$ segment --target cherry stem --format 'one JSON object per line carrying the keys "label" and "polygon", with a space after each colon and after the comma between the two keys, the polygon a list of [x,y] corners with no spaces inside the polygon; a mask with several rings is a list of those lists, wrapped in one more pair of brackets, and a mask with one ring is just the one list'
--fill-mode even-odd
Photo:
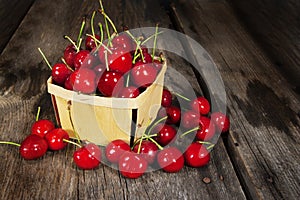
{"label": "cherry stem", "polygon": [[163,147],[157,143],[154,139],[150,137],[149,140],[150,140],[160,149],[158,150],[163,150]]}
{"label": "cherry stem", "polygon": [[68,112],[71,125],[73,130],[78,143],[79,145],[80,142],[80,138],[78,134],[75,130],[73,122],[71,115],[70,104],[68,107]]}
{"label": "cherry stem", "polygon": [[92,34],[95,38],[94,24],[94,20],[96,12],[97,11],[93,11],[93,13],[91,19],[91,23],[90,21],[91,25],[90,23],[91,27]]}
{"label": "cherry stem", "polygon": [[69,143],[75,145],[80,148],[83,147],[81,145],[77,143],[70,140],[64,139],[63,140],[64,142]]}
{"label": "cherry stem", "polygon": [[61,57],[62,62],[63,62],[70,71],[74,72],[74,70],[68,65],[63,57]]}
{"label": "cherry stem", "polygon": [[162,118],[157,121],[152,125],[148,131],[148,135],[147,133],[148,136],[156,125],[157,125],[164,120],[165,120],[169,117],[167,116],[166,116]]}
{"label": "cherry stem", "polygon": [[146,39],[140,44],[143,45],[153,38],[154,37],[164,32],[162,31],[158,32],[157,34],[153,34]]}
{"label": "cherry stem", "polygon": [[103,27],[101,23],[97,24],[99,25],[100,33],[100,41],[101,43],[99,44],[102,44],[104,36],[103,29]]}
{"label": "cherry stem", "polygon": [[135,57],[133,64],[135,63],[135,59],[136,59],[137,59],[136,55],[137,53],[137,49],[139,50],[142,58],[143,63],[144,61],[144,56],[142,50],[140,46],[140,41],[136,40],[134,36],[129,32],[129,30],[126,31],[126,32],[135,42],[137,47],[136,48],[136,52],[135,50],[134,57]]}
{"label": "cherry stem", "polygon": [[180,137],[181,138],[182,138],[186,135],[195,131],[199,130],[199,127],[196,127],[183,133]]}
{"label": "cherry stem", "polygon": [[92,35],[88,34],[85,35],[92,37],[92,38],[95,42],[99,42],[105,49],[106,50],[111,54],[112,54],[112,51],[100,41]]}
{"label": "cherry stem", "polygon": [[111,25],[115,33],[119,33],[118,32],[114,24],[110,18],[104,11],[103,8],[101,11],[100,9],[100,13],[105,17],[105,19],[109,20],[108,21]]}
{"label": "cherry stem", "polygon": [[39,118],[41,107],[39,105],[38,110],[36,116],[36,121],[40,120],[39,119]]}
{"label": "cherry stem", "polygon": [[12,145],[20,147],[22,145],[14,142],[0,141],[0,144],[5,144]]}
{"label": "cherry stem", "polygon": [[108,59],[107,54],[107,50],[105,50],[104,54],[105,52],[105,58],[106,70],[109,71]]}
{"label": "cherry stem", "polygon": [[215,145],[211,143],[212,142],[202,141],[197,141],[198,143],[208,145]]}
{"label": "cherry stem", "polygon": [[79,40],[78,49],[80,52],[80,47],[82,43],[83,39],[81,37]]}
{"label": "cherry stem", "polygon": [[86,18],[84,17],[82,21],[82,22],[79,34],[77,40],[77,45],[80,49],[81,43],[80,39],[83,39],[81,38],[82,36],[83,30],[85,26],[86,22]]}
{"label": "cherry stem", "polygon": [[126,81],[126,87],[130,86],[129,85],[130,79],[130,73],[128,73]]}
{"label": "cherry stem", "polygon": [[78,52],[80,51],[80,49],[76,44],[69,36],[65,35],[64,38],[67,39],[75,48],[77,53]]}
{"label": "cherry stem", "polygon": [[153,62],[154,58],[156,48],[157,38],[158,29],[158,25],[157,23],[156,27],[154,39],[154,41],[152,53],[152,60]]}
{"label": "cherry stem", "polygon": [[216,145],[212,144],[211,145],[207,147],[207,150],[213,149],[212,148]]}
{"label": "cherry stem", "polygon": [[148,137],[149,140],[150,137],[154,137],[158,135],[159,134],[153,134],[151,135],[146,136]]}
{"label": "cherry stem", "polygon": [[49,62],[45,55],[39,47],[38,49],[39,51],[42,56],[48,67],[52,70],[52,67]]}
{"label": "cherry stem", "polygon": [[190,99],[178,93],[174,92],[173,93],[173,94],[187,101],[192,101]]}

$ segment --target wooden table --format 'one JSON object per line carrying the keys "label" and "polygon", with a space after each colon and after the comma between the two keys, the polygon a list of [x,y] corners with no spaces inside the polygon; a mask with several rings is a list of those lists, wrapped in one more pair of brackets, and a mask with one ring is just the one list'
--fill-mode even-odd
{"label": "wooden table", "polygon": [[[212,153],[212,158],[208,166],[198,169],[186,167],[179,173],[171,174],[160,171],[144,174],[141,178],[133,180],[123,178],[118,171],[102,165],[95,170],[85,171],[78,169],[72,162],[72,157],[75,147],[71,145],[59,152],[49,152],[41,159],[33,161],[26,161],[21,158],[16,147],[0,144],[0,199],[7,199],[300,199],[300,169],[299,165],[300,137],[300,107],[299,98],[283,75],[278,72],[271,60],[241,22],[228,2],[219,0],[166,1],[115,0],[104,2],[106,10],[118,27],[125,25],[131,28],[154,26],[158,21],[161,27],[175,29],[192,37],[206,49],[218,67],[224,82],[228,99],[227,106],[232,125],[229,134],[219,139]],[[1,31],[0,52],[2,51],[0,59],[0,140],[20,142],[28,135],[38,106],[42,107],[41,118],[55,119],[50,97],[46,89],[46,81],[50,74],[37,49],[40,46],[50,61],[57,61],[68,43],[62,38],[66,34],[76,38],[82,16],[91,12],[98,7],[98,2],[94,0],[85,1],[79,0],[46,0],[10,1],[0,0]],[[179,70],[195,85],[195,90],[199,90],[198,77],[184,60],[170,57],[170,66]],[[189,51],[189,46],[183,43],[181,49]],[[204,183],[203,178],[210,178],[210,183]]]}

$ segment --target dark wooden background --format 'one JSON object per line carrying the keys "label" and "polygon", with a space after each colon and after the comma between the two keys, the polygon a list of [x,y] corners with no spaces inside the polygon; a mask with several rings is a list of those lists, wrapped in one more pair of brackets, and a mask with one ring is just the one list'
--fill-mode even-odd
{"label": "dark wooden background", "polygon": [[[48,152],[42,159],[35,161],[25,161],[18,155],[18,149],[12,146],[0,145],[0,199],[9,199],[163,199],[299,199],[300,195],[300,156],[300,124],[299,81],[299,12],[300,6],[297,0],[230,1],[218,0],[176,0],[172,1],[128,0],[103,1],[107,11],[118,27],[125,24],[132,28],[152,26],[159,22],[161,27],[171,28],[189,35],[204,47],[215,62],[223,79],[228,99],[227,106],[232,123],[230,133],[219,140],[212,153],[212,159],[209,165],[200,169],[185,167],[180,173],[170,174],[159,171],[147,174],[136,180],[125,179],[115,170],[103,165],[92,171],[80,171],[72,162],[72,154],[75,148],[71,146],[60,152]],[[50,74],[37,49],[41,46],[50,61],[57,61],[67,43],[62,37],[65,33],[75,38],[79,29],[81,17],[98,7],[97,0],[42,0],[14,1],[0,0],[0,40],[0,125],[0,139],[19,142],[29,133],[38,105],[42,106],[41,117],[55,120],[49,96],[46,91],[46,81]],[[194,89],[201,92],[201,83],[199,75],[193,73],[191,66],[182,59],[176,57],[168,55],[169,65],[177,70],[193,83]],[[182,44],[177,47],[192,52],[187,44]],[[202,181],[206,176],[212,181],[208,184]],[[172,74],[168,74],[167,78],[173,80]]]}

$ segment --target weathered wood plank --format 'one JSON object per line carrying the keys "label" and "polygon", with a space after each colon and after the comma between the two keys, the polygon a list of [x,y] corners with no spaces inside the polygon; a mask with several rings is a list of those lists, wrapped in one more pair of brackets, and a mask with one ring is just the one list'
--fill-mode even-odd
{"label": "weathered wood plank", "polygon": [[256,38],[261,44],[268,54],[272,56],[272,61],[283,73],[287,78],[296,88],[297,93],[300,94],[300,42],[300,30],[299,19],[300,1],[296,0],[275,1],[269,0],[245,1],[247,0],[231,0],[232,5],[236,8],[236,11]]}
{"label": "weathered wood plank", "polygon": [[[66,149],[59,152],[48,152],[42,159],[35,161],[25,161],[20,158],[16,147],[0,145],[0,150],[5,153],[0,154],[1,163],[0,165],[1,183],[0,195],[1,199],[14,199],[18,198],[29,199],[87,199],[91,198],[100,199],[151,199],[155,198],[168,199],[178,198],[183,199],[231,199],[235,198],[244,199],[244,194],[231,164],[222,140],[220,140],[213,151],[211,163],[206,167],[199,169],[194,169],[186,167],[178,174],[170,174],[159,171],[146,174],[138,180],[125,179],[115,170],[103,165],[92,171],[81,171],[72,162],[72,157],[75,147],[70,146]],[[34,4],[10,42],[4,50],[0,59],[0,89],[1,96],[0,101],[1,110],[5,111],[0,114],[0,138],[4,140],[21,141],[28,134],[37,106],[42,106],[42,117],[54,119],[53,112],[49,96],[46,92],[46,80],[50,73],[36,49],[41,47],[50,61],[57,61],[67,43],[61,38],[65,34],[75,37],[78,32],[82,16],[97,8],[97,1],[83,2],[79,1],[38,0]],[[105,1],[106,10],[119,27],[124,24],[132,28],[147,26],[153,26],[159,21],[163,27],[168,27],[170,23],[168,18],[157,2],[149,1],[123,1]],[[175,68],[184,75],[197,87],[196,80],[184,60],[173,58],[170,53],[170,66]],[[205,176],[211,179],[211,184],[206,184],[201,181]]]}
{"label": "weathered wood plank", "polygon": [[299,164],[299,141],[300,123],[298,114],[300,109],[299,100],[287,82],[277,70],[272,62],[254,41],[237,19],[231,7],[224,1],[195,1],[176,1],[177,4],[173,6],[172,11],[176,16],[177,25],[189,35],[197,40],[206,48],[217,64],[223,78],[228,98],[228,108],[232,123],[231,130],[227,142],[228,149],[237,171],[249,198],[258,199],[297,199],[299,195],[299,177],[300,171]]}
{"label": "weathered wood plank", "polygon": [[9,1],[5,0],[1,0],[0,3],[0,16],[2,20],[0,22],[0,28],[1,26],[0,35],[0,54],[14,32],[17,28],[30,7],[34,1],[35,0],[28,0],[24,1],[12,0]]}

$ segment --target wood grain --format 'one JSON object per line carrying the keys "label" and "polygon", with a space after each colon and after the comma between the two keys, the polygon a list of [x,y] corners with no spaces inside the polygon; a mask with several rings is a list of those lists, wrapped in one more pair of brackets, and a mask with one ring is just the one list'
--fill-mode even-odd
{"label": "wood grain", "polygon": [[299,142],[300,122],[298,114],[300,109],[299,100],[284,77],[277,70],[273,63],[237,19],[232,8],[224,1],[177,1],[170,11],[176,16],[174,20],[183,31],[195,39],[206,48],[218,66],[224,81],[228,99],[228,110],[232,122],[231,131],[228,137],[226,145],[237,170],[239,177],[248,197],[252,199],[297,199],[299,195],[299,177],[300,169],[298,164],[299,160]]}
{"label": "wood grain", "polygon": [[[1,187],[0,194],[1,199],[88,199],[92,198],[99,199],[185,199],[245,199],[242,189],[231,164],[222,140],[221,139],[212,152],[212,160],[208,166],[200,169],[194,169],[186,167],[178,174],[170,174],[159,171],[147,173],[139,179],[133,180],[122,178],[118,171],[104,165],[95,170],[85,171],[78,169],[72,162],[72,157],[75,147],[71,146],[59,152],[48,152],[42,159],[34,161],[24,161],[18,154],[18,149],[12,146],[1,145],[0,164]],[[38,105],[42,106],[42,118],[55,119],[49,96],[46,91],[46,81],[50,73],[38,52],[36,47],[41,47],[51,62],[57,61],[67,43],[62,37],[65,33],[74,38],[78,32],[82,16],[98,7],[98,1],[79,1],[37,0],[33,5],[9,43],[4,50],[0,59],[0,92],[1,96],[0,101],[1,112],[0,117],[0,139],[19,142],[28,134]],[[106,10],[119,27],[124,24],[133,27],[148,26],[160,22],[162,27],[168,27],[170,23],[168,17],[157,2],[149,1],[123,1],[105,1]],[[196,79],[184,60],[171,57],[169,64],[184,75],[196,86]],[[211,183],[207,184],[201,181],[206,177],[211,178]],[[170,80],[174,79],[170,73]],[[201,93],[198,85],[197,91]]]}

